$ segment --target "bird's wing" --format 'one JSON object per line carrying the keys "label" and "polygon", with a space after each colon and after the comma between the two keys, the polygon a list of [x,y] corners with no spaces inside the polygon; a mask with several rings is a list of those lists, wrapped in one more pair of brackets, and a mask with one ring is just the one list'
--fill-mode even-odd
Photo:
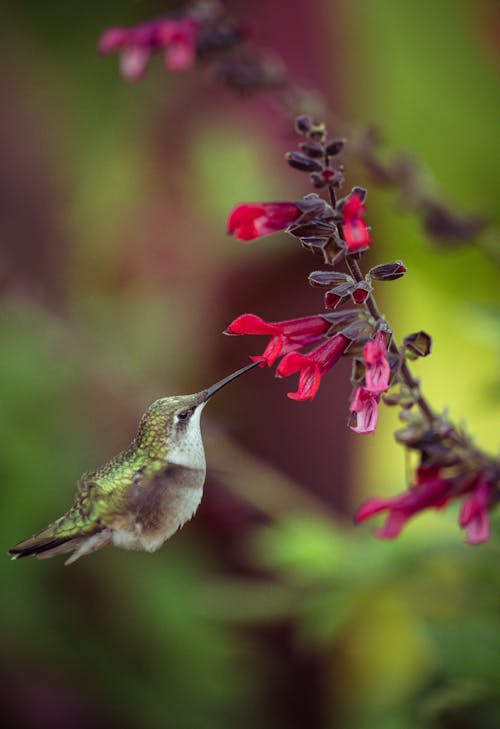
{"label": "bird's wing", "polygon": [[130,483],[134,480],[136,473],[138,478],[142,478],[141,469],[131,469],[127,474],[123,468],[113,480],[110,474],[104,471],[95,471],[83,476],[78,483],[76,496],[73,504],[65,514],[41,531],[15,545],[9,552],[17,556],[39,553],[56,547],[72,540],[92,535],[105,529],[113,519],[126,510]]}
{"label": "bird's wing", "polygon": [[103,468],[85,475],[78,482],[77,493],[73,505],[65,514],[41,531],[15,545],[9,552],[15,556],[25,556],[43,553],[82,537],[86,537],[102,531],[107,528],[127,528],[132,515],[130,511],[131,502],[137,500],[137,494],[143,495],[155,490],[154,486],[162,482],[167,476],[168,465],[163,462],[149,462],[146,467],[140,467],[118,456],[110,469],[110,464]]}

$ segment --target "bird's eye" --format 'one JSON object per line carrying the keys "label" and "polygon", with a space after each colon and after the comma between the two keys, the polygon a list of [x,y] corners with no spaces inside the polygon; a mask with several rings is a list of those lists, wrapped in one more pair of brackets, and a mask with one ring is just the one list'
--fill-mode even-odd
{"label": "bird's eye", "polygon": [[177,415],[177,419],[181,421],[184,421],[188,420],[192,413],[192,410],[186,410],[179,412]]}

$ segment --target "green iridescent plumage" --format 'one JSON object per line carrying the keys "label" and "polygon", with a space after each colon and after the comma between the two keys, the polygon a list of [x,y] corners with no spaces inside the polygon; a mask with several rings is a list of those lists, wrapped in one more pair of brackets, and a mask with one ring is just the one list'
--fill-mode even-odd
{"label": "green iridescent plumage", "polygon": [[168,436],[171,429],[173,413],[191,403],[193,396],[178,396],[158,400],[151,405],[141,420],[138,432],[130,446],[102,466],[83,475],[78,483],[75,501],[68,511],[45,529],[20,543],[10,550],[14,555],[27,556],[58,547],[72,539],[93,535],[108,527],[112,527],[114,522],[131,507],[132,487],[146,490],[154,478],[168,472]]}
{"label": "green iridescent plumage", "polygon": [[231,380],[256,366],[252,363],[204,391],[191,395],[162,398],[153,403],[141,419],[137,434],[129,447],[101,467],[84,474],[79,482],[74,503],[66,513],[43,530],[14,546],[9,552],[16,558],[33,555],[42,558],[73,551],[67,563],[111,543],[129,549],[144,549],[153,552],[194,514],[200,502],[206,469],[200,426],[201,411],[210,397]]}

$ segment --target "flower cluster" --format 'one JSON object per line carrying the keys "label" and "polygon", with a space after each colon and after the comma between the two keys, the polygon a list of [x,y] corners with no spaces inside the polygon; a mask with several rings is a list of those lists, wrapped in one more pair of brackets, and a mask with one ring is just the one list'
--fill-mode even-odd
{"label": "flower cluster", "polygon": [[140,80],[146,73],[151,57],[162,54],[165,68],[169,71],[181,71],[189,69],[198,61],[203,61],[210,66],[213,75],[233,91],[245,94],[265,89],[279,91],[288,88],[287,69],[279,58],[254,48],[245,54],[240,47],[250,34],[247,27],[234,21],[225,11],[223,5],[216,0],[197,0],[184,11],[154,19],[131,27],[117,26],[109,28],[101,35],[97,49],[104,55],[119,51],[121,74],[126,81],[133,82]]}
{"label": "flower cluster", "polygon": [[463,498],[459,521],[460,526],[467,530],[467,541],[471,544],[479,544],[489,539],[489,522],[488,511],[492,503],[494,484],[485,472],[449,474],[443,469],[422,466],[417,469],[415,484],[406,492],[395,497],[385,499],[373,498],[364,503],[357,512],[355,520],[361,522],[381,512],[388,512],[387,519],[383,527],[375,533],[381,538],[393,539],[398,536],[409,519],[415,515],[427,509],[441,509],[451,501]]}
{"label": "flower cluster", "polygon": [[123,77],[129,81],[140,80],[146,71],[151,56],[157,52],[163,52],[165,68],[172,71],[184,70],[191,67],[195,61],[197,36],[199,29],[199,24],[195,18],[187,16],[179,18],[161,18],[157,20],[153,20],[131,28],[115,27],[108,29],[101,37],[99,43],[99,50],[104,54],[120,51],[120,66]]}
{"label": "flower cluster", "polygon": [[[98,48],[104,55],[120,50],[122,75],[127,81],[136,81],[145,74],[151,55],[162,52],[167,70],[184,70],[191,67],[196,60],[208,60],[213,71],[212,75],[232,91],[243,95],[264,90],[272,90],[283,105],[296,109],[300,107],[304,92],[293,80],[282,58],[259,48],[254,44],[249,48],[241,47],[250,34],[247,26],[234,21],[218,0],[196,0],[184,11],[128,28],[121,26],[113,27],[102,34]],[[423,185],[421,172],[417,163],[402,153],[388,159],[380,152],[381,132],[373,127],[367,127],[351,152],[363,166],[374,184],[384,187],[393,187],[398,193],[398,202],[419,215],[425,230],[439,245],[448,247],[461,245],[475,239],[478,245],[485,245],[481,235],[491,223],[484,216],[451,209],[444,202],[441,196],[431,197],[427,185]],[[354,199],[352,206],[347,207],[345,239],[351,250],[361,250],[370,245],[369,231],[364,221],[364,212]],[[313,187],[320,188],[330,183],[340,171],[315,165],[314,145],[305,153],[290,152],[289,164],[303,170],[304,156],[311,157],[304,163],[309,165]],[[331,149],[334,155],[343,146],[345,139],[331,141]],[[496,252],[486,245],[489,254],[498,262]]]}
{"label": "flower cluster", "polygon": [[247,32],[224,15],[222,8],[218,3],[205,0],[201,0],[182,13],[162,17],[131,27],[116,26],[107,30],[102,34],[98,44],[99,51],[105,55],[119,51],[121,72],[126,81],[136,81],[142,78],[146,71],[152,56],[159,53],[163,55],[165,68],[170,71],[182,71],[191,68],[197,59],[224,53],[242,40]]}
{"label": "flower cluster", "polygon": [[[385,511],[388,515],[385,525],[376,532],[380,538],[397,538],[409,518],[425,510],[443,507],[453,500],[462,499],[459,523],[468,532],[467,541],[472,544],[483,542],[489,537],[488,511],[497,497],[500,475],[500,464],[473,447],[469,439],[443,416],[434,413],[422,395],[419,384],[411,374],[407,360],[430,355],[432,339],[422,331],[408,335],[400,348],[395,342],[391,328],[376,306],[372,288],[376,282],[397,280],[406,274],[406,266],[399,260],[374,266],[364,276],[358,262],[373,242],[366,221],[366,190],[356,186],[346,197],[337,198],[337,192],[343,185],[343,167],[332,164],[343,148],[344,140],[327,138],[325,126],[300,116],[295,127],[306,139],[297,151],[287,153],[286,158],[291,167],[307,173],[314,188],[328,188],[328,203],[315,193],[296,201],[247,203],[235,206],[228,219],[228,232],[240,240],[249,241],[283,230],[300,241],[305,249],[321,255],[328,269],[311,271],[308,283],[326,289],[324,304],[327,311],[321,314],[277,322],[268,322],[254,314],[245,314],[235,319],[226,330],[226,334],[268,335],[270,339],[263,353],[251,359],[269,367],[276,365],[276,375],[281,378],[299,373],[298,389],[287,396],[295,400],[311,400],[316,396],[322,379],[344,355],[353,359],[353,393],[350,405],[351,429],[358,434],[374,433],[377,425],[380,403],[400,407],[405,426],[394,435],[405,448],[418,452],[420,466],[416,470],[414,485],[406,492],[390,499],[371,498],[358,511],[355,521],[360,522]],[[338,270],[342,263],[347,270]]]}
{"label": "flower cluster", "polygon": [[[242,315],[229,325],[225,334],[270,334],[271,339],[263,354],[253,358],[272,367],[279,355],[283,357],[276,370],[277,376],[281,377],[299,373],[298,391],[287,394],[291,399],[310,400],[317,394],[321,379],[336,363],[351,345],[363,337],[368,338],[363,349],[367,382],[356,389],[350,409],[356,418],[355,433],[374,433],[378,417],[378,405],[380,394],[388,389],[390,374],[384,333],[370,330],[366,318],[360,315],[354,321],[350,310],[340,310],[334,323],[321,315],[280,322],[267,322],[253,314]],[[300,240],[304,247],[323,252],[326,263],[333,253],[349,256],[369,247],[371,241],[365,219],[365,191],[355,187],[347,197],[329,205],[316,194],[308,195],[299,201],[248,203],[237,205],[229,215],[227,226],[228,232],[240,240],[249,241],[284,229]],[[300,152],[290,152],[285,156],[290,166],[309,173],[314,187],[328,187],[332,190],[343,185],[342,168],[333,166],[332,160],[342,151],[344,140],[328,138],[323,125],[315,125],[305,118],[297,120],[297,127],[309,139],[300,146]],[[325,308],[336,310],[349,296],[355,304],[362,305],[371,291],[370,279],[360,281],[347,274],[336,271],[314,271],[309,278],[311,284],[330,288],[325,295]],[[400,261],[396,265],[388,264],[393,279],[399,277],[406,270]],[[314,343],[318,346],[306,353],[297,351]]]}
{"label": "flower cluster", "polygon": [[[296,392],[287,394],[291,398],[297,400],[313,399],[319,388],[321,379],[338,361],[348,346],[350,340],[338,332],[329,337],[325,335],[336,327],[328,319],[328,315],[318,315],[278,322],[267,322],[253,314],[244,314],[233,321],[224,332],[229,335],[251,334],[256,335],[270,335],[270,340],[262,355],[250,357],[254,360],[270,367],[275,364],[278,358],[282,357],[276,371],[277,376],[284,377],[299,372],[299,385]],[[300,349],[315,344],[320,341],[322,342],[307,354],[299,353]]]}

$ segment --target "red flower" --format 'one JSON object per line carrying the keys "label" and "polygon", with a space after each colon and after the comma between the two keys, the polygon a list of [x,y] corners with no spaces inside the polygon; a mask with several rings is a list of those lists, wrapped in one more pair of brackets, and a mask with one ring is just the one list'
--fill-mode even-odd
{"label": "red flower", "polygon": [[248,204],[241,204],[235,207],[229,217],[227,225],[228,232],[241,240],[248,241],[278,231],[284,230],[303,213],[293,202],[274,202],[272,203]]}
{"label": "red flower", "polygon": [[428,469],[420,468],[417,472],[417,484],[408,491],[393,498],[383,499],[374,498],[369,500],[362,505],[355,516],[355,521],[359,523],[383,511],[388,511],[388,516],[386,522],[380,530],[376,531],[376,535],[381,538],[392,539],[398,536],[408,520],[417,513],[429,508],[440,508],[448,501],[453,483],[440,477],[437,469]]}
{"label": "red flower", "polygon": [[358,387],[355,392],[350,407],[350,411],[356,414],[356,425],[351,427],[352,431],[362,434],[366,434],[375,432],[378,420],[378,411],[379,393],[374,393],[364,387]]}
{"label": "red flower", "polygon": [[385,525],[375,533],[382,538],[391,539],[398,536],[406,523],[412,516],[426,509],[440,509],[450,501],[459,498],[465,494],[469,494],[462,504],[459,521],[461,527],[468,528],[467,542],[471,544],[479,544],[489,539],[489,528],[488,509],[490,505],[492,486],[485,478],[483,474],[473,476],[464,483],[461,476],[443,478],[438,467],[427,468],[422,466],[417,471],[417,483],[408,491],[395,497],[386,499],[370,499],[361,506],[356,515],[355,520],[360,522],[386,510],[388,515]]}
{"label": "red flower", "polygon": [[391,372],[387,357],[387,351],[384,334],[380,331],[376,334],[374,339],[366,343],[363,349],[363,355],[366,367],[366,389],[373,393],[380,393],[388,390]]}
{"label": "red flower", "polygon": [[277,322],[268,322],[253,314],[244,314],[233,321],[224,332],[230,335],[253,334],[257,335],[261,334],[272,335],[269,343],[261,356],[255,356],[250,359],[272,366],[278,357],[315,343],[320,340],[329,329],[330,324],[320,316],[312,316]]}
{"label": "red flower", "polygon": [[141,78],[145,73],[151,56],[157,51],[163,50],[165,54],[165,66],[170,70],[185,70],[194,64],[196,52],[196,42],[199,22],[188,16],[176,19],[167,18],[150,21],[131,28],[115,27],[103,32],[99,42],[99,50],[105,54],[121,50],[120,65],[123,77],[130,81],[135,81]]}
{"label": "red flower", "polygon": [[490,535],[489,526],[488,509],[491,491],[491,485],[484,480],[480,480],[470,496],[463,502],[459,520],[460,527],[466,527],[468,531],[467,542],[471,544],[478,544],[487,541]]}
{"label": "red flower", "polygon": [[349,340],[341,334],[337,334],[322,343],[308,354],[303,354],[295,352],[286,355],[281,361],[277,369],[277,376],[288,376],[300,371],[298,390],[293,393],[288,393],[288,397],[295,400],[304,400],[313,399],[318,391],[321,379],[338,361],[349,344]]}
{"label": "red flower", "polygon": [[354,191],[345,201],[342,209],[344,221],[343,222],[344,238],[349,252],[352,252],[369,247],[371,242],[369,230],[364,220],[366,210],[364,202],[364,194]]}

